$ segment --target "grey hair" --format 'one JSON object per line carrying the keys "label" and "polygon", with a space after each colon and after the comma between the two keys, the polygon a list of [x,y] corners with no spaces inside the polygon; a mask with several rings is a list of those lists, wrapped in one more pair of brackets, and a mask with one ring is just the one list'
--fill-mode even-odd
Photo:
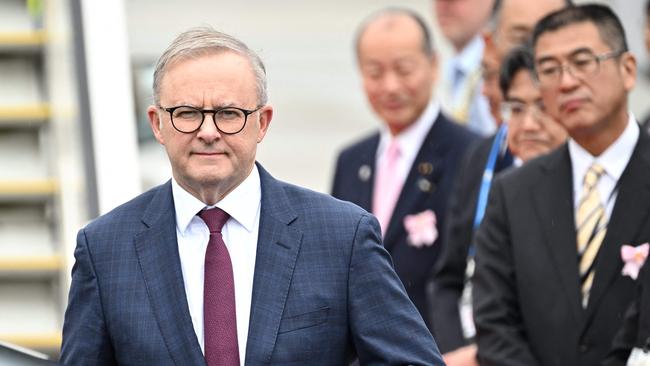
{"label": "grey hair", "polygon": [[233,52],[242,56],[248,60],[255,75],[258,101],[259,106],[266,104],[268,99],[267,90],[267,83],[265,67],[260,57],[245,44],[241,41],[232,36],[218,31],[208,26],[203,26],[189,29],[177,36],[159,58],[154,71],[153,91],[154,103],[159,104],[160,100],[160,92],[161,82],[166,72],[168,67],[177,61],[225,51]]}

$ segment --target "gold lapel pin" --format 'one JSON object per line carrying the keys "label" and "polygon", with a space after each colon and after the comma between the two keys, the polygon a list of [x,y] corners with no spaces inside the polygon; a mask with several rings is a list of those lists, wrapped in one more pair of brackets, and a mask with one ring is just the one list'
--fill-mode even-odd
{"label": "gold lapel pin", "polygon": [[425,175],[423,176],[430,175],[433,171],[433,166],[431,163],[427,162],[423,162],[418,165],[418,173],[419,171],[420,175]]}

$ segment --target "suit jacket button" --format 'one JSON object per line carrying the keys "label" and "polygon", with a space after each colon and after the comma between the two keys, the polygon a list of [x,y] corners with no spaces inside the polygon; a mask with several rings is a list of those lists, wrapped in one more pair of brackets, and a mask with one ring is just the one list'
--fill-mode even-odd
{"label": "suit jacket button", "polygon": [[583,344],[579,345],[579,351],[582,353],[586,353],[589,349],[590,347],[586,344]]}

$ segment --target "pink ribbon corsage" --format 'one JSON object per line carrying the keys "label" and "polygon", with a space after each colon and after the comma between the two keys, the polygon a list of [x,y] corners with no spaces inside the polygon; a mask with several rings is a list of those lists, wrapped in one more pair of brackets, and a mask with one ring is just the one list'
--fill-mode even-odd
{"label": "pink ribbon corsage", "polygon": [[649,253],[650,246],[649,242],[635,247],[630,245],[622,245],[621,250],[621,258],[625,264],[622,270],[622,274],[630,277],[634,280],[636,280],[638,276],[640,270],[647,258]]}
{"label": "pink ribbon corsage", "polygon": [[425,246],[432,246],[438,236],[438,232],[436,226],[436,218],[435,213],[431,210],[427,210],[417,214],[405,216],[403,222],[409,238],[407,240],[410,245],[419,248]]}

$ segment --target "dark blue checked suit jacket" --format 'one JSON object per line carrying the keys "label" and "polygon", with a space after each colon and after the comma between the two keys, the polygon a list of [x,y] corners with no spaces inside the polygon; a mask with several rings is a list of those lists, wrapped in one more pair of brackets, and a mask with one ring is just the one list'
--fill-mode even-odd
{"label": "dark blue checked suit jacket", "polygon": [[[407,295],[393,269],[390,257],[381,245],[377,221],[357,206],[275,180],[259,165],[262,191],[261,215],[245,365],[344,365],[357,352],[363,365],[413,364],[418,365],[443,365],[434,341]],[[79,231],[68,306],[65,317],[61,363],[67,365],[206,365],[193,328],[186,298],[177,244],[175,214],[170,181],[143,194],[91,223]]]}

